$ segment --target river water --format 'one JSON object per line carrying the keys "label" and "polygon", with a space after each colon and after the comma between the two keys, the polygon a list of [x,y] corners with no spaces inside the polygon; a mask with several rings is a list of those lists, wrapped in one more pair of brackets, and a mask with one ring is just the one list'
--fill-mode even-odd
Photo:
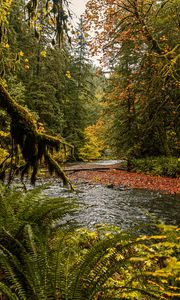
{"label": "river water", "polygon": [[79,226],[84,226],[92,229],[95,224],[106,223],[119,226],[123,229],[127,229],[144,224],[149,224],[153,222],[157,223],[160,222],[173,225],[180,225],[180,196],[176,195],[167,195],[157,192],[139,189],[108,188],[101,185],[79,184],[78,183],[76,192],[70,192],[62,187],[59,183],[54,183],[47,188],[45,192],[47,195],[55,197],[68,197],[75,198],[80,205],[80,210],[72,216],[68,215],[64,218],[63,223],[74,222]]}
{"label": "river water", "polygon": [[[85,226],[91,229],[93,228],[95,224],[104,223],[120,226],[123,229],[128,229],[137,226],[141,227],[142,224],[148,224],[161,222],[172,225],[180,225],[180,195],[167,195],[157,192],[147,190],[139,189],[109,188],[101,185],[81,184],[78,183],[76,193],[69,193],[61,188],[59,185],[54,184],[49,188],[48,195],[57,196],[71,197],[75,198],[80,205],[81,209],[73,216],[66,216],[64,222],[75,221],[78,226]],[[110,160],[102,161],[102,160],[91,163],[93,164],[104,165],[106,166],[121,163],[121,160]]]}
{"label": "river water", "polygon": [[[77,188],[75,192],[70,192],[69,190],[62,187],[62,183],[57,179],[52,179],[54,180],[47,181],[48,185],[43,192],[50,197],[61,197],[74,198],[77,203],[79,204],[80,208],[74,215],[66,215],[64,219],[59,222],[65,224],[74,223],[78,226],[84,226],[93,229],[95,225],[104,223],[118,226],[123,229],[128,229],[137,226],[141,227],[142,224],[149,224],[161,222],[171,225],[180,225],[180,195],[166,195],[159,192],[141,189],[113,188],[97,184],[97,185],[85,183],[77,183]],[[117,160],[110,160],[108,161],[101,161],[93,162],[93,164],[97,163],[99,165],[110,165],[122,162]],[[42,185],[47,182],[43,179],[38,181],[37,185]]]}

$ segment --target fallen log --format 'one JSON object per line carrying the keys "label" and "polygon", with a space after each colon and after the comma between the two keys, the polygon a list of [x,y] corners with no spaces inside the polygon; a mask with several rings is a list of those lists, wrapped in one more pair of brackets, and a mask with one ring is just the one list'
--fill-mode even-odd
{"label": "fallen log", "polygon": [[118,163],[119,164],[109,165],[101,165],[88,163],[84,165],[81,165],[83,166],[76,164],[78,165],[72,165],[66,166],[68,165],[64,165],[63,169],[67,172],[72,172],[89,171],[106,171],[111,169],[118,170],[125,170],[125,168]]}

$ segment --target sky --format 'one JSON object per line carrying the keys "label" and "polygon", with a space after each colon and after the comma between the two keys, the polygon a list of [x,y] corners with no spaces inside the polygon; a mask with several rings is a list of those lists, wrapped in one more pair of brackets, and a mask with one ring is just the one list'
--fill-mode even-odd
{"label": "sky", "polygon": [[81,14],[85,11],[85,5],[88,0],[72,0],[70,1],[71,3],[71,9],[77,16],[79,18]]}
{"label": "sky", "polygon": [[[70,0],[71,5],[70,6],[70,10],[75,14],[77,19],[76,20],[73,16],[74,23],[79,22],[79,20],[80,16],[84,13],[85,9],[85,6],[88,1],[89,0]],[[95,65],[99,65],[98,59],[100,58],[93,57],[93,62]]]}

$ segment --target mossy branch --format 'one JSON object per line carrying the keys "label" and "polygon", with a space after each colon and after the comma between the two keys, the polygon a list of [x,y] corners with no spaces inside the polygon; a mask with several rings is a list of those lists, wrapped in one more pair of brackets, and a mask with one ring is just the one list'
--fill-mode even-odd
{"label": "mossy branch", "polygon": [[[0,81],[0,107],[6,110],[11,119],[11,136],[13,141],[14,149],[10,150],[12,151],[11,155],[13,158],[13,153],[15,152],[14,156],[18,155],[15,150],[15,147],[19,146],[24,160],[25,160],[25,165],[19,168],[21,175],[22,180],[24,176],[31,168],[32,172],[31,177],[31,182],[34,184],[36,180],[36,176],[39,168],[40,163],[43,158],[48,165],[48,168],[51,172],[51,169],[61,178],[64,184],[68,184],[72,187],[68,178],[65,174],[61,167],[58,163],[52,156],[49,152],[54,150],[59,151],[63,146],[63,149],[68,147],[73,150],[72,146],[61,138],[52,136],[38,131],[37,122],[34,116],[26,109],[20,105],[15,102],[4,87]],[[14,164],[18,163],[17,157]],[[18,166],[14,166],[14,167],[18,169]]]}
{"label": "mossy branch", "polygon": [[165,79],[169,76],[171,76],[174,80],[174,81],[179,83],[180,81],[179,74],[176,66],[180,59],[180,54],[179,52],[180,48],[180,44],[177,44],[174,48],[166,53],[162,56],[165,60],[165,64],[166,63],[162,69],[161,73],[162,73],[163,78],[165,78]]}

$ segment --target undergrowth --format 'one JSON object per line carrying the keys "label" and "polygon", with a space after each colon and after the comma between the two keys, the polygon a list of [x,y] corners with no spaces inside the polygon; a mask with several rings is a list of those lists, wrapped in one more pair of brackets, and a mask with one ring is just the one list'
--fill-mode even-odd
{"label": "undergrowth", "polygon": [[133,159],[132,164],[132,171],[141,172],[148,174],[156,175],[161,176],[165,176],[175,178],[180,176],[180,158],[174,157],[167,157],[164,156],[160,157],[151,157],[140,159]]}
{"label": "undergrowth", "polygon": [[179,281],[179,271],[180,267],[179,256],[179,230],[176,226],[157,225],[157,235],[144,235],[138,236],[114,226],[98,225],[91,231],[85,228],[71,228],[63,225],[55,226],[57,220],[61,219],[64,215],[73,213],[77,208],[73,199],[49,198],[43,195],[42,191],[38,189],[25,193],[5,188],[2,184],[0,190],[0,299],[27,300],[68,300],[129,299],[136,300],[171,299],[179,299],[180,294]]}

